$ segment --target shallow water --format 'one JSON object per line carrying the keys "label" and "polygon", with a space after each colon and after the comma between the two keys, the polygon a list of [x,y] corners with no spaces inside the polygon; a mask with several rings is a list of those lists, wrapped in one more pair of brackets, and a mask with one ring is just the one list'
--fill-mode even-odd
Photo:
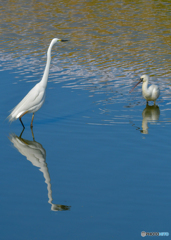
{"label": "shallow water", "polygon": [[[125,239],[131,235],[133,240],[141,238],[141,231],[152,232],[170,232],[171,167],[170,158],[171,110],[170,106],[171,102],[171,63],[170,52],[171,6],[170,1],[83,1],[51,1],[33,1],[5,1],[1,7],[1,21],[0,25],[1,39],[0,43],[1,95],[1,167],[0,171],[1,181],[1,212],[0,216],[1,239]],[[35,84],[41,79],[46,61],[46,53],[50,40],[55,37],[69,39],[69,42],[56,44],[52,51],[52,59],[46,98],[44,105],[35,115],[33,133],[30,129],[31,114],[24,116],[23,121],[26,127],[23,133],[21,124],[18,120],[10,124],[6,120],[9,112]],[[159,85],[161,93],[156,106],[147,106],[141,95],[141,86],[137,87],[130,95],[130,90],[144,72],[150,76],[150,82]]]}

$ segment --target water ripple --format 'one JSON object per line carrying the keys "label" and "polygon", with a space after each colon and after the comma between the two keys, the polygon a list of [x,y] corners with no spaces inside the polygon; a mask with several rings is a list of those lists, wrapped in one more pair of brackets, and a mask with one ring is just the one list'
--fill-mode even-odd
{"label": "water ripple", "polygon": [[113,1],[98,2],[94,5],[87,1],[73,2],[73,6],[66,1],[57,1],[51,0],[47,2],[44,0],[34,4],[31,2],[20,2],[13,0],[10,5],[3,1],[1,8],[1,17],[0,30],[1,34],[0,51],[0,63],[1,71],[6,70],[11,70],[18,75],[13,81],[14,84],[24,81],[29,82],[37,82],[41,79],[44,69],[46,61],[46,53],[50,40],[54,37],[59,37],[69,39],[69,42],[54,47],[52,54],[52,61],[49,79],[49,88],[55,88],[57,83],[61,83],[64,88],[76,89],[89,91],[91,97],[98,94],[100,98],[95,102],[103,106],[118,103],[123,103],[125,108],[132,108],[138,105],[143,105],[144,101],[141,97],[141,87],[137,88],[131,95],[129,91],[139,78],[141,74],[149,74],[151,82],[159,84],[161,91],[161,104],[164,100],[168,105],[170,102],[171,63],[170,52],[170,33],[171,25],[170,6],[169,1],[162,2],[160,6],[157,2],[151,3],[144,1],[134,4],[130,4],[126,1]]}

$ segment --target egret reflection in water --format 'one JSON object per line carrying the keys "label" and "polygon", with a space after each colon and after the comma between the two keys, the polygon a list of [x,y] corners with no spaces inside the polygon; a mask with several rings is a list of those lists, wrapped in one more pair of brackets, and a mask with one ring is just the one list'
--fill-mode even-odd
{"label": "egret reflection in water", "polygon": [[159,120],[160,112],[160,110],[158,106],[154,104],[153,106],[150,106],[147,104],[145,109],[143,110],[142,115],[143,118],[142,123],[142,128],[141,133],[146,134],[148,134],[148,123],[151,123],[149,122],[153,123]]}
{"label": "egret reflection in water", "polygon": [[55,204],[52,203],[52,192],[51,185],[50,180],[51,182],[50,175],[48,169],[48,167],[46,161],[46,152],[42,145],[39,143],[35,141],[34,137],[33,130],[32,131],[33,141],[27,140],[22,138],[22,135],[24,130],[24,128],[19,137],[15,134],[10,134],[9,138],[10,140],[13,144],[16,149],[24,156],[35,166],[38,167],[41,172],[42,172],[45,179],[46,185],[47,183],[48,197],[49,201],[47,202],[51,204],[51,210],[53,211],[57,211],[70,210],[70,206]]}

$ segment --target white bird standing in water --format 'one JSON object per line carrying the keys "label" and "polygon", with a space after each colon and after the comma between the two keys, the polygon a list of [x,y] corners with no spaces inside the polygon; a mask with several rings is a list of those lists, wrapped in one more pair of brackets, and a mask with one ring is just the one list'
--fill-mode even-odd
{"label": "white bird standing in water", "polygon": [[38,111],[42,106],[45,100],[45,92],[47,84],[49,72],[50,65],[51,59],[51,51],[53,46],[56,42],[60,41],[64,42],[69,40],[63,40],[56,38],[54,38],[51,42],[48,49],[47,54],[47,60],[46,65],[43,76],[40,82],[35,85],[28,93],[19,103],[12,111],[10,115],[8,117],[11,122],[19,118],[20,121],[23,127],[24,128],[25,128],[23,123],[21,119],[25,114],[29,113],[33,113],[31,123],[31,129],[33,126],[34,113]]}
{"label": "white bird standing in water", "polygon": [[147,75],[142,75],[140,78],[140,80],[134,87],[130,92],[132,92],[137,85],[142,82],[143,83],[142,86],[142,94],[145,99],[146,99],[148,105],[148,101],[154,101],[154,105],[156,101],[160,94],[160,90],[158,86],[156,85],[152,85],[148,87],[148,83],[149,79]]}

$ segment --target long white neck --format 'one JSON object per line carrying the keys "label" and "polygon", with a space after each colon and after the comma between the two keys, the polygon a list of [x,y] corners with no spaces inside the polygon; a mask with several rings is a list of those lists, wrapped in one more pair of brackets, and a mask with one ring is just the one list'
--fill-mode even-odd
{"label": "long white neck", "polygon": [[46,88],[48,79],[50,66],[51,58],[51,51],[54,44],[53,40],[50,44],[50,45],[47,52],[47,60],[46,65],[43,76],[41,82],[40,82],[43,87]]}
{"label": "long white neck", "polygon": [[147,92],[148,90],[148,81],[144,82],[143,81],[142,87],[142,91],[143,91]]}

